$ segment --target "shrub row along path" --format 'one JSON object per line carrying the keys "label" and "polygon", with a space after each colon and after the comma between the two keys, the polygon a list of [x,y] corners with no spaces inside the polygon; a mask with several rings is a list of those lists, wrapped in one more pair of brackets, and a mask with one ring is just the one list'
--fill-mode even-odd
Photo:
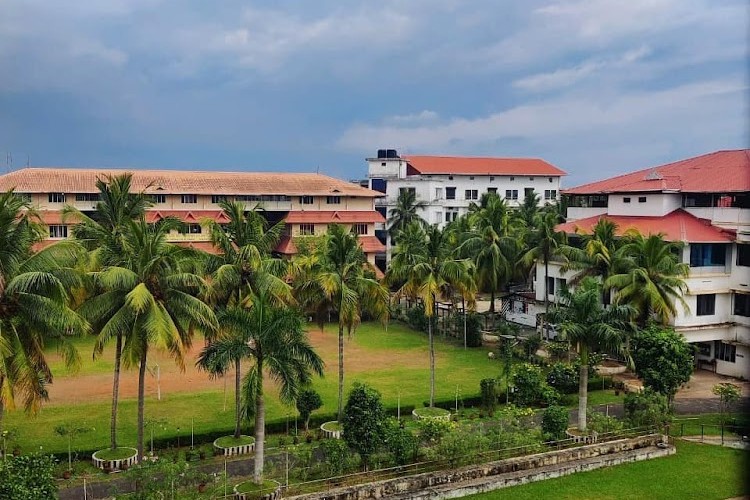
{"label": "shrub row along path", "polygon": [[[88,498],[105,498],[111,496],[113,491],[120,493],[129,493],[135,491],[135,484],[129,479],[123,478],[110,481],[103,481],[87,484]],[[674,406],[676,415],[693,415],[719,412],[718,401],[700,398],[676,399]],[[253,473],[254,459],[252,457],[227,462],[227,476],[232,477],[248,476]],[[58,493],[60,500],[77,500],[83,497],[83,487],[79,486],[62,490]],[[596,410],[603,413],[608,410],[610,416],[622,417],[624,413],[623,404],[611,404],[609,405],[599,405]],[[196,466],[198,470],[208,474],[218,474],[223,473],[224,463],[210,463]],[[750,412],[750,398],[744,397],[733,406],[733,411]],[[266,456],[269,462],[278,464],[283,466],[284,454],[280,453]],[[570,422],[574,424],[577,420],[577,410],[573,408],[570,412]],[[235,482],[230,479],[228,489],[231,492]],[[319,461],[323,459],[322,455],[318,457]]]}

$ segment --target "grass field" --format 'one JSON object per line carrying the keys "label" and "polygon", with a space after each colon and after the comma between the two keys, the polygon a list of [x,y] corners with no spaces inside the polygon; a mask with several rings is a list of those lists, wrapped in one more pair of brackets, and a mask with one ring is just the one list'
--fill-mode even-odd
{"label": "grass field", "polygon": [[[19,410],[6,413],[4,427],[15,431],[15,440],[24,452],[35,450],[62,452],[67,450],[67,439],[54,434],[53,427],[63,424],[73,424],[90,430],[75,437],[74,448],[81,450],[91,450],[107,446],[110,405],[108,395],[111,389],[112,349],[108,348],[98,361],[91,361],[93,338],[75,339],[84,363],[76,374],[68,373],[54,354],[54,346],[49,346],[55,382],[50,388],[51,400],[37,416],[29,417]],[[429,373],[426,335],[392,323],[386,332],[380,324],[363,324],[345,346],[347,389],[355,380],[366,381],[381,392],[386,405],[395,407],[400,397],[401,405],[421,405],[429,396]],[[203,374],[193,371],[184,376],[175,370],[165,357],[155,357],[162,366],[163,386],[170,385],[171,390],[162,390],[162,399],[158,402],[152,389],[147,391],[146,418],[158,423],[152,424],[155,439],[173,437],[179,434],[184,444],[189,442],[192,424],[196,434],[220,430],[230,432],[233,427],[233,389],[230,381],[226,397],[227,405],[225,411],[223,385],[221,381],[208,382]],[[488,359],[485,348],[467,349],[437,337],[437,399],[453,400],[458,389],[462,398],[478,394],[480,379],[499,374],[499,361]],[[326,363],[325,377],[314,381],[314,388],[321,394],[324,405],[316,414],[334,414],[336,406],[337,382],[337,345],[336,328],[329,324],[323,333],[311,331],[312,342]],[[136,435],[136,401],[132,396],[121,399],[118,424],[119,445],[134,446]],[[278,400],[275,389],[271,383],[267,386],[267,421],[290,420],[290,427],[294,425],[295,409],[284,407]],[[132,385],[138,373],[131,369],[122,376]],[[88,398],[80,395],[96,388],[101,394]],[[55,392],[56,385],[65,386],[64,397]],[[187,363],[191,369],[195,359],[188,359]],[[146,432],[147,439],[152,431],[149,427]],[[91,383],[101,387],[92,388]]]}
{"label": "grass field", "polygon": [[500,500],[504,499],[523,500],[534,500],[545,498],[580,500],[591,499],[601,500],[614,499],[620,500],[633,499],[723,499],[741,496],[750,492],[743,480],[747,469],[750,452],[716,446],[685,442],[677,440],[677,455],[597,470],[467,497],[466,500]]}

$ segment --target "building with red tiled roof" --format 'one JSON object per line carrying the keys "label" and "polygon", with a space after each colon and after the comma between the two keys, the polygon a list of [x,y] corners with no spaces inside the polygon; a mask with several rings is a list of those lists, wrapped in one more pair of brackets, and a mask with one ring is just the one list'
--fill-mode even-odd
{"label": "building with red tiled roof", "polygon": [[[667,240],[682,243],[681,260],[690,266],[690,274],[686,281],[688,289],[683,298],[688,306],[687,311],[677,304],[677,314],[672,320],[672,326],[697,346],[696,365],[727,375],[747,377],[750,372],[750,149],[716,152],[638,171],[564,190],[568,203],[567,221],[556,228],[568,234],[574,243],[581,234],[590,234],[598,221],[604,219],[616,223],[618,237],[632,230],[645,235],[660,234]],[[572,271],[563,271],[561,264],[551,262],[546,286],[550,299],[555,300],[557,291],[574,275]],[[544,271],[537,268],[536,299],[544,300]]]}
{"label": "building with red tiled roof", "polygon": [[399,194],[404,191],[413,191],[418,201],[425,203],[418,213],[426,222],[442,227],[467,212],[472,203],[477,203],[485,193],[495,193],[504,198],[510,206],[515,207],[523,203],[526,197],[536,194],[540,204],[558,202],[561,178],[565,172],[544,160],[536,158],[507,158],[400,155],[394,150],[379,150],[376,157],[368,158],[368,186],[373,190],[383,193],[386,197],[376,200],[376,207],[385,217],[396,205]]}
{"label": "building with red tiled roof", "polygon": [[70,226],[77,222],[73,217],[63,217],[62,208],[68,204],[86,213],[93,212],[98,200],[97,179],[131,172],[133,189],[150,195],[153,204],[146,212],[146,220],[151,223],[167,217],[176,217],[186,224],[182,230],[170,234],[171,242],[208,251],[217,251],[210,243],[206,222],[227,223],[228,219],[218,204],[226,199],[244,202],[247,209],[262,208],[264,216],[271,222],[286,221],[284,240],[277,249],[280,254],[288,255],[297,252],[293,240],[326,234],[329,224],[341,224],[349,227],[360,236],[361,244],[371,263],[375,263],[375,254],[384,251],[384,245],[375,236],[375,224],[384,222],[383,216],[375,210],[374,200],[383,194],[349,182],[316,173],[210,172],[186,171],[60,168],[23,168],[0,176],[0,191],[13,190],[30,201],[38,210],[40,222],[48,227],[50,238],[42,244],[68,237]]}

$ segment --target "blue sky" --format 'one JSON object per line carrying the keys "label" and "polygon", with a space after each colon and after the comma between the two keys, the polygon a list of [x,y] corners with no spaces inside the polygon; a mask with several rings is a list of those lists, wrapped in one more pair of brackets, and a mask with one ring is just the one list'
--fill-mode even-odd
{"label": "blue sky", "polygon": [[541,157],[569,172],[566,186],[716,150],[748,147],[748,8],[745,0],[606,0],[538,1],[456,0],[271,2],[126,0],[52,2],[41,0],[4,0],[0,17],[0,169],[7,166],[10,151],[15,168],[30,163],[37,166],[91,166],[220,170],[319,171],[346,178],[365,176],[365,158],[384,146],[413,154]]}

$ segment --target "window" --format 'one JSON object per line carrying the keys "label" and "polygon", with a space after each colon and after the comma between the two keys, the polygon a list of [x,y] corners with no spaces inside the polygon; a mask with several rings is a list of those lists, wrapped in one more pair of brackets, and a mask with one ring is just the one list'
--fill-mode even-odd
{"label": "window", "polygon": [[562,292],[562,291],[567,289],[567,280],[564,278],[557,278],[556,286],[557,286],[558,291]]}
{"label": "window", "polygon": [[66,198],[64,193],[49,193],[48,195],[48,199],[49,203],[64,203]]}
{"label": "window", "polygon": [[719,341],[715,341],[716,359],[728,362],[734,363],[736,355],[736,346]]}
{"label": "window", "polygon": [[510,177],[510,181],[514,181],[515,178],[512,176]]}
{"label": "window", "polygon": [[506,199],[513,200],[518,200],[518,190],[506,190],[506,196],[505,194]]}
{"label": "window", "polygon": [[455,200],[456,194],[456,187],[446,187],[446,199],[449,200]]}
{"label": "window", "polygon": [[497,188],[493,187],[489,187],[487,191],[488,194],[497,194]]}
{"label": "window", "polygon": [[746,267],[750,266],[750,244],[737,244],[737,265]]}
{"label": "window", "polygon": [[368,233],[368,225],[365,223],[357,223],[352,226],[352,232],[353,232],[358,235],[367,235]]}
{"label": "window", "polygon": [[381,166],[385,167],[387,165],[386,162],[381,162]]}
{"label": "window", "polygon": [[327,196],[326,202],[330,205],[336,204],[340,204],[341,203],[341,199],[340,196]]}
{"label": "window", "polygon": [[196,204],[197,202],[197,195],[193,194],[185,194],[181,195],[181,203],[186,204]]}
{"label": "window", "polygon": [[67,226],[63,225],[49,225],[49,238],[67,238],[68,234],[68,230]]}
{"label": "window", "polygon": [[399,188],[399,195],[403,195],[408,192],[412,194],[413,196],[416,192],[416,188],[412,187],[403,187]]}
{"label": "window", "polygon": [[14,193],[16,197],[23,201],[27,203],[29,203],[33,200],[30,193],[21,193],[15,192],[17,193]]}
{"label": "window", "polygon": [[304,224],[300,224],[299,227],[299,231],[300,235],[306,236],[309,235],[314,235],[315,233],[315,228],[314,224],[306,223]]}
{"label": "window", "polygon": [[75,201],[80,202],[94,202],[99,201],[100,197],[99,193],[77,193],[75,196]]}
{"label": "window", "polygon": [[227,201],[227,197],[224,195],[212,195],[211,199],[211,203],[216,204]]}
{"label": "window", "polygon": [[553,277],[547,277],[547,294],[550,295],[554,295],[555,293],[555,278]]}
{"label": "window", "polygon": [[435,199],[438,200],[442,199],[443,195],[443,188],[435,188]]}
{"label": "window", "polygon": [[305,205],[309,205],[313,204],[313,197],[311,196],[300,196],[299,199],[299,203]]}
{"label": "window", "polygon": [[704,294],[697,296],[697,308],[696,315],[698,316],[715,315],[715,304],[716,294]]}
{"label": "window", "polygon": [[733,314],[746,317],[750,317],[750,294],[746,294],[734,293],[734,303]]}
{"label": "window", "polygon": [[534,177],[529,177],[529,181],[533,182],[534,181]]}
{"label": "window", "polygon": [[544,190],[544,199],[547,200],[556,200],[557,198],[557,190]]}
{"label": "window", "polygon": [[468,200],[478,200],[478,190],[465,190],[465,199]]}
{"label": "window", "polygon": [[448,178],[449,180],[453,180],[454,176],[453,178],[453,175],[449,175]]}
{"label": "window", "polygon": [[629,203],[631,202],[631,198],[629,197],[623,197],[623,203]]}
{"label": "window", "polygon": [[690,245],[690,267],[724,266],[726,262],[726,244],[714,243],[706,243],[702,244],[694,243]]}
{"label": "window", "polygon": [[643,196],[641,197],[639,197],[638,200],[639,203],[645,203],[647,201],[647,197]]}
{"label": "window", "polygon": [[549,177],[548,180],[551,184],[553,181],[553,177]]}
{"label": "window", "polygon": [[474,180],[474,176],[471,176],[470,175],[469,180]]}
{"label": "window", "polygon": [[490,176],[489,180],[491,181],[489,182],[493,182],[495,181],[495,177],[494,176]]}
{"label": "window", "polygon": [[458,210],[454,208],[453,209],[449,208],[445,213],[445,222],[451,222],[456,220],[458,216]]}
{"label": "window", "polygon": [[180,228],[179,232],[182,234],[201,234],[202,232],[202,227],[198,224],[193,223],[191,224],[185,224]]}
{"label": "window", "polygon": [[166,195],[162,194],[154,194],[150,195],[150,197],[151,202],[157,204],[162,204],[166,203]]}

